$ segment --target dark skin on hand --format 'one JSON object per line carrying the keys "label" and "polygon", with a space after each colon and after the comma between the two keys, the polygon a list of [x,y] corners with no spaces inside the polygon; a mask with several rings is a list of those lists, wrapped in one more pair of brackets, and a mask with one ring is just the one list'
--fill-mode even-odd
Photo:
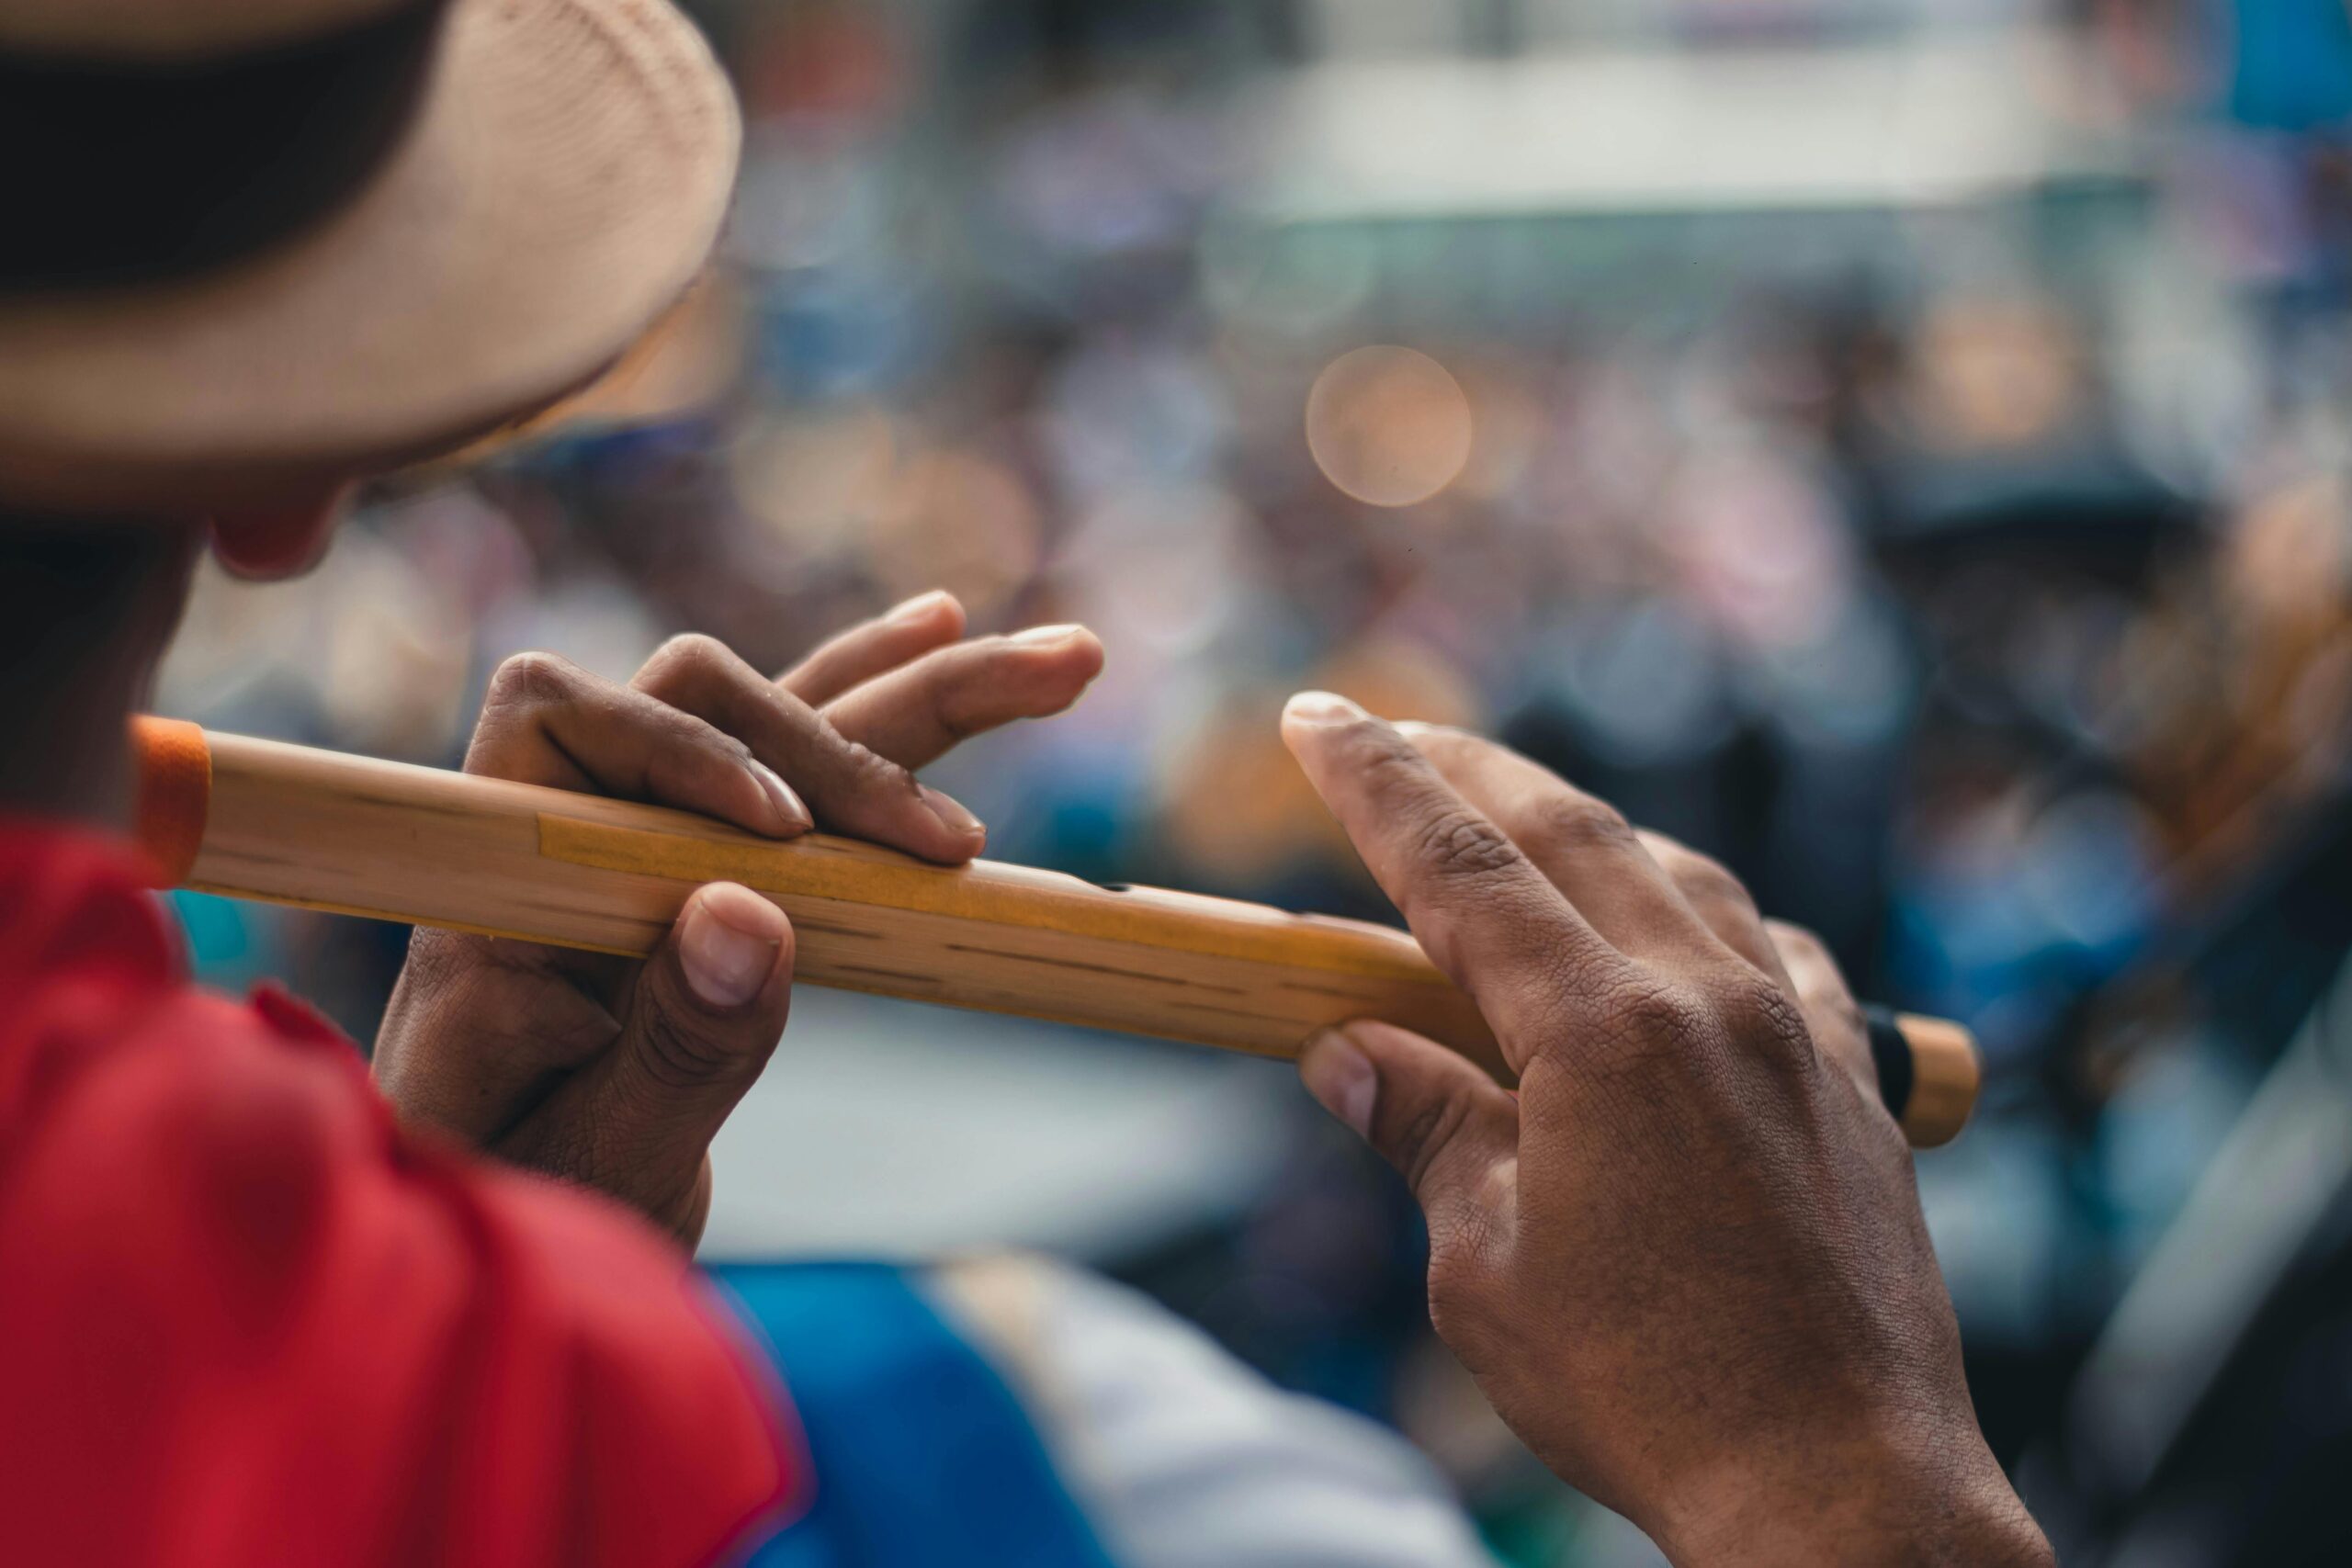
{"label": "dark skin on hand", "polygon": [[[1817,940],[1764,919],[1730,874],[1502,748],[1456,731],[1384,722],[1328,694],[1306,694],[1284,712],[1284,739],[1431,958],[1474,997],[1521,1078],[1515,1096],[1431,1041],[1370,1021],[1317,1036],[1300,1060],[1308,1089],[1403,1172],[1428,1219],[1431,1321],[1516,1434],[1556,1473],[1643,1526],[1679,1564],[2050,1563],[2054,1559],[1981,1439],[1962,1372],[1957,1329],[1922,1222],[1908,1148],[1881,1103],[1856,1003]],[[623,688],[536,654],[500,670],[467,761],[469,771],[684,807],[782,839],[820,825],[954,864],[980,851],[979,824],[910,773],[978,731],[1068,707],[1101,667],[1100,643],[1077,626],[967,640],[954,600],[929,594],[839,637],[773,682],[707,638],[673,640]],[[742,887],[719,883],[694,895],[663,947],[643,964],[450,932],[419,931],[377,1048],[379,1081],[403,1116],[632,1203],[692,1246],[709,1210],[709,1141],[775,1050],[787,1012],[793,938],[782,912]],[[213,542],[232,570],[277,576],[316,558],[332,509],[216,525]]]}
{"label": "dark skin on hand", "polygon": [[[773,681],[708,637],[682,636],[662,647],[626,687],[602,681],[549,654],[519,654],[495,671],[464,766],[469,773],[691,809],[780,840],[824,827],[949,865],[970,860],[985,845],[985,828],[967,809],[912,776],[968,736],[1069,707],[1102,669],[1102,648],[1082,626],[1042,626],[1007,637],[966,637],[962,605],[936,591],[838,635]],[[637,1208],[691,1247],[701,1237],[712,1195],[709,1143],[776,1049],[789,1010],[794,939],[786,915],[750,889],[720,882],[695,891],[658,952],[639,962],[503,939],[419,929],[379,1035],[373,1061],[379,1089],[406,1122],[435,1127],[519,1166],[600,1190]],[[210,541],[227,570],[258,580],[299,574],[322,555],[342,495],[272,512],[213,519]]]}
{"label": "dark skin on hand", "polygon": [[[979,820],[911,774],[968,736],[1069,707],[1102,668],[1101,644],[1081,626],[1043,626],[1010,637],[965,637],[961,605],[935,592],[842,634],[773,681],[708,637],[679,637],[657,651],[626,688],[602,682],[548,654],[520,654],[496,671],[464,767],[469,773],[684,807],[779,840],[820,828],[893,846],[944,865],[969,861],[986,841]],[[498,938],[419,929],[377,1041],[378,1083],[407,1121],[436,1126],[514,1163],[605,1190],[695,1245],[711,1203],[710,1141],[775,1050],[788,1013],[794,942],[784,912],[747,888],[721,882],[694,893],[661,949],[642,963]]]}
{"label": "dark skin on hand", "polygon": [[1453,730],[1385,723],[1339,697],[1306,693],[1285,710],[1284,739],[1433,961],[1474,997],[1521,1080],[1516,1097],[1441,1045],[1380,1022],[1355,1022],[1311,1042],[1300,1066],[1309,1091],[1401,1170],[1427,1216],[1431,1321],[1509,1425],[1555,1473],[1639,1523],[1679,1564],[2047,1563],[2052,1555],[1981,1438],[1962,1371],[1957,1328],[1922,1221],[1908,1148],[1882,1105],[1855,1001],[1817,941],[1766,920],[1724,868],[1659,836],[1639,834],[1610,807],[1506,749]]}

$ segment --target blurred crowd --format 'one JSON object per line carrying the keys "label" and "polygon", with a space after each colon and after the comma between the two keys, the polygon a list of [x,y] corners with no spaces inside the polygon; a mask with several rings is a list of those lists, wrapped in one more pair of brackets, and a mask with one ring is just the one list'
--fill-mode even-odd
{"label": "blurred crowd", "polygon": [[[546,648],[621,678],[669,633],[700,629],[778,669],[824,634],[933,585],[956,592],[979,631],[1078,619],[1102,634],[1109,667],[1076,713],[982,742],[942,774],[990,823],[993,857],[1361,915],[1384,910],[1275,739],[1283,695],[1324,685],[1385,713],[1483,728],[1734,866],[1769,909],[1820,930],[1869,996],[1970,1021],[1993,1075],[1978,1125],[1921,1172],[1995,1447],[2010,1456],[2053,1421],[2068,1372],[2352,940],[2346,743],[2352,709],[2352,22],[2336,0],[1896,4],[1076,0],[976,5],[716,0],[696,8],[742,85],[749,153],[727,260],[608,394],[631,423],[571,430],[381,489],[313,578],[270,588],[207,581],[169,664],[161,706],[216,725],[439,764],[458,759],[487,673],[508,652]],[[1620,1561],[1609,1522],[1534,1481],[1417,1326],[1413,1226],[1363,1159],[1303,1120],[1280,1176],[1242,1216],[1110,1262],[1283,1376],[1397,1419],[1463,1481],[1505,1557],[1525,1562]],[[367,1038],[402,950],[399,931],[178,896],[193,953],[222,982],[284,973]],[[1476,101],[1498,129],[1468,163],[1432,105]]]}

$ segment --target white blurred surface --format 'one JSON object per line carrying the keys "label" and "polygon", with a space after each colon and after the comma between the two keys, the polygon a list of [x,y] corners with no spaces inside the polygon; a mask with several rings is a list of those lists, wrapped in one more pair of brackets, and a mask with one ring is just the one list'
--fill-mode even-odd
{"label": "white blurred surface", "polygon": [[796,993],[791,1027],[763,1077],[715,1145],[716,1198],[701,1256],[729,1259],[821,1254],[928,1255],[977,1247],[1019,1245],[1094,1261],[1134,1253],[1231,1213],[1270,1177],[1297,1082],[1289,1066],[1003,1018],[805,987]]}
{"label": "white blurred surface", "polygon": [[1267,82],[1264,208],[1283,219],[1924,208],[1957,205],[2018,191],[2059,176],[2120,169],[2079,64],[2062,41],[2032,33],[1996,33],[1811,48],[1720,48],[1702,52],[1599,51],[1496,60],[1434,57],[1343,61],[1306,68]]}

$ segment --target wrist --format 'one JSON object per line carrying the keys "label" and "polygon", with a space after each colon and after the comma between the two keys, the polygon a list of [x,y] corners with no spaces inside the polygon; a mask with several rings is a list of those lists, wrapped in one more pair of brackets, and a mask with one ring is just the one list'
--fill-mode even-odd
{"label": "wrist", "polygon": [[1677,1568],[1706,1568],[1714,1563],[1895,1565],[1962,1568],[2052,1568],[2056,1560],[2047,1541],[1973,1429],[1942,1453],[1903,1453],[1883,1446],[1830,1448],[1798,1457],[1795,1467],[1756,1466],[1691,1488],[1652,1532]]}

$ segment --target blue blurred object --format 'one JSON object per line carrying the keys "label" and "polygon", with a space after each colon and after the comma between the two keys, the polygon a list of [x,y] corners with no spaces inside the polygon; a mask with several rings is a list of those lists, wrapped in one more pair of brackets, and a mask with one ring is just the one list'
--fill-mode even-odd
{"label": "blue blurred object", "polygon": [[715,1276],[763,1341],[790,1395],[815,1472],[802,1483],[814,1495],[802,1517],[752,1556],[752,1568],[865,1568],[868,1565],[952,1562],[978,1568],[1110,1568],[1110,1560],[1061,1481],[1028,1416],[997,1372],[965,1338],[950,1328],[900,1269],[878,1264],[732,1266]]}
{"label": "blue blurred object", "polygon": [[285,953],[277,940],[277,910],[269,906],[182,889],[163,896],[182,932],[193,975],[202,983],[224,991],[242,992],[259,981],[284,974]]}
{"label": "blue blurred object", "polygon": [[2227,107],[2233,117],[2249,127],[2293,132],[2344,132],[2352,130],[2352,18],[2336,0],[2231,0],[2228,12],[2235,31]]}

